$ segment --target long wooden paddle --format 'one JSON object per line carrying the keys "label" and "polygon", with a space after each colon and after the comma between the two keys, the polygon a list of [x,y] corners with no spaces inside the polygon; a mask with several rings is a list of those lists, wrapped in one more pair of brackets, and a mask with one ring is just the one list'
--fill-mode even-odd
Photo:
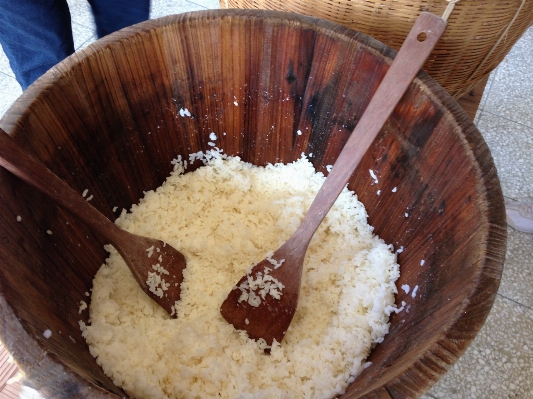
{"label": "long wooden paddle", "polygon": [[[222,316],[237,329],[246,331],[251,339],[264,339],[269,346],[275,340],[280,343],[285,335],[297,308],[304,257],[310,241],[316,230],[344,187],[372,143],[428,57],[446,28],[447,24],[445,20],[432,14],[424,12],[419,16],[378,88],[351,135],[298,229],[273,255],[254,266],[246,275],[241,278],[230,292],[220,308]],[[260,293],[261,289],[266,293],[264,299]]]}

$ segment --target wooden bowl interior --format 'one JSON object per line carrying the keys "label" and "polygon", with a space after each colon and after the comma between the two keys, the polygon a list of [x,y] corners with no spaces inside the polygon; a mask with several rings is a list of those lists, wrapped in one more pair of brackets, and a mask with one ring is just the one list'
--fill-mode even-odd
{"label": "wooden bowl interior", "polygon": [[[92,204],[113,220],[118,214],[112,208],[127,209],[147,192],[161,185],[171,171],[173,158],[209,149],[209,133],[216,132],[218,148],[258,165],[293,161],[307,153],[317,170],[327,174],[326,165],[332,165],[387,69],[394,52],[373,39],[330,22],[274,12],[224,10],[185,14],[147,22],[112,35],[69,58],[44,76],[22,96],[1,121],[2,127],[80,193],[88,188]],[[461,354],[482,325],[497,291],[505,247],[503,201],[492,159],[478,131],[450,97],[422,72],[412,85],[348,184],[364,204],[377,234],[403,252],[398,255],[402,273],[397,285],[419,286],[415,298],[399,289],[397,303],[406,302],[405,310],[391,318],[390,334],[370,355],[371,366],[351,384],[344,397],[415,397],[430,387]],[[43,196],[5,171],[0,169],[0,225],[3,266],[0,270],[0,310],[6,322],[0,334],[32,381],[46,393],[67,397],[95,392],[104,396],[123,395],[93,360],[80,333],[78,320],[87,321],[87,312],[78,313],[79,302],[91,288],[92,278],[106,257],[102,240]],[[180,117],[180,109],[188,109],[193,117]],[[47,328],[54,333],[48,340],[42,336]],[[375,183],[368,170],[373,170],[379,181]]]}

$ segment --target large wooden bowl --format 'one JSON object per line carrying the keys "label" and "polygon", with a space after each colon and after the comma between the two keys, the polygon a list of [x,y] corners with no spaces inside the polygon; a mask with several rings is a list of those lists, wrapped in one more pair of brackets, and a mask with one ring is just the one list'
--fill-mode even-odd
{"label": "large wooden bowl", "polygon": [[[209,133],[215,132],[224,151],[256,164],[294,161],[305,151],[319,171],[326,173],[325,166],[333,163],[396,53],[369,37],[327,21],[278,12],[225,10],[189,13],[146,22],[102,39],[61,63],[36,82],[12,106],[0,123],[18,142],[81,193],[87,188],[93,196],[91,203],[112,219],[114,206],[127,209],[148,191],[159,186],[171,172],[173,157],[208,149]],[[379,236],[403,250],[398,257],[402,273],[397,285],[419,286],[416,299],[399,290],[396,303],[407,302],[410,308],[392,317],[389,335],[370,355],[371,365],[350,386],[343,397],[412,398],[427,390],[460,356],[481,327],[493,303],[501,275],[506,243],[503,197],[491,155],[479,132],[449,95],[423,72],[419,74],[348,184],[367,207],[369,218]],[[0,320],[0,335],[31,382],[47,395],[65,398],[90,397],[112,398],[125,395],[99,368],[80,334],[78,308],[106,255],[102,240],[49,200],[7,172],[0,169]],[[188,108],[193,117],[180,117],[179,110]],[[368,171],[374,170],[380,183],[375,184]],[[50,329],[53,335],[46,340],[42,332]]]}

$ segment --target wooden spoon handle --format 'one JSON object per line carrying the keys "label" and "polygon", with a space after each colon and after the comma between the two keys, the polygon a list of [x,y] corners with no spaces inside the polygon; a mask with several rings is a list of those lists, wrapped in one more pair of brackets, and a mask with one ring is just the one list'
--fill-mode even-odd
{"label": "wooden spoon handle", "polygon": [[429,13],[423,12],[418,18],[392,63],[390,67],[340,154],[301,224],[300,228],[308,233],[308,243],[321,222],[352,175],[357,166],[373,141],[380,131],[416,75],[420,70],[446,28],[447,23],[439,17]]}
{"label": "wooden spoon handle", "polygon": [[114,242],[113,238],[118,229],[115,224],[103,215],[65,182],[23,149],[19,145],[13,138],[2,129],[0,129],[0,165],[21,179],[39,190],[51,198],[58,204],[99,233],[110,242]]}

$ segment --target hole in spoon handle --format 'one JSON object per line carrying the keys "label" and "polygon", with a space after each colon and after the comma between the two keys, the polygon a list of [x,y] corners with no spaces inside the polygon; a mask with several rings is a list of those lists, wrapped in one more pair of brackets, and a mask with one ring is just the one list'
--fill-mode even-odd
{"label": "hole in spoon handle", "polygon": [[427,38],[427,34],[426,32],[422,32],[418,34],[417,39],[420,42],[424,42]]}

